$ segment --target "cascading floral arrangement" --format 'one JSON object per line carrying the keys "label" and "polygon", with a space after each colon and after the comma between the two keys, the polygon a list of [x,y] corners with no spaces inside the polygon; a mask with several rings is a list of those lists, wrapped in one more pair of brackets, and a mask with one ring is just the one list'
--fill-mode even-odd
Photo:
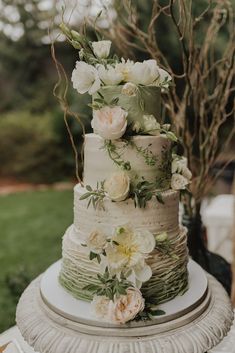
{"label": "cascading floral arrangement", "polygon": [[[162,195],[163,185],[136,177],[134,183],[128,174],[131,169],[130,161],[122,161],[122,155],[119,151],[118,143],[122,143],[122,148],[128,146],[135,149],[144,159],[146,164],[150,166],[156,166],[156,157],[148,147],[144,149],[137,146],[131,138],[137,134],[144,135],[161,136],[171,141],[173,147],[177,147],[178,139],[170,129],[170,124],[160,124],[160,94],[162,90],[167,90],[171,84],[171,75],[157,65],[156,60],[146,60],[142,62],[120,59],[115,55],[110,55],[111,41],[107,40],[100,40],[92,43],[84,36],[62,24],[60,28],[72,45],[79,50],[79,59],[72,73],[72,81],[74,89],[80,94],[88,93],[92,98],[93,119],[91,125],[95,133],[99,135],[104,141],[104,148],[113,162],[120,168],[120,172],[115,173],[102,182],[94,189],[89,185],[85,185],[86,191],[79,200],[88,200],[87,206],[93,205],[94,208],[102,208],[104,199],[108,199],[118,203],[130,198],[134,200],[136,207],[145,207],[147,201],[155,197],[159,203],[164,203]],[[94,230],[83,245],[88,251],[90,261],[96,259],[100,265],[99,284],[89,284],[83,289],[94,293],[92,304],[96,316],[107,321],[115,323],[124,323],[138,317],[148,319],[162,312],[153,307],[148,298],[144,298],[141,292],[142,284],[150,279],[152,275],[152,271],[146,260],[156,247],[171,257],[172,249],[167,233],[153,234],[147,230],[141,231],[134,229],[128,225],[122,225],[115,228],[112,235],[105,234],[99,229]],[[187,166],[187,159],[175,153],[176,149],[172,148],[173,152],[170,157],[166,156],[163,160],[166,169],[170,169],[170,180],[165,189],[181,190],[185,191],[191,179],[191,173]],[[154,105],[149,100],[151,89],[156,97]]]}

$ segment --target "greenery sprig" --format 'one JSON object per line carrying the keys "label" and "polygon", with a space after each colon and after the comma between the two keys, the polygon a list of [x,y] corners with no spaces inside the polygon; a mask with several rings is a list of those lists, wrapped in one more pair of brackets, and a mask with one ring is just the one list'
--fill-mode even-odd
{"label": "greenery sprig", "polygon": [[87,192],[83,194],[80,198],[80,200],[90,199],[89,200],[87,204],[87,208],[92,204],[94,208],[94,209],[101,208],[104,210],[104,202],[103,202],[105,197],[104,184],[104,182],[100,182],[99,184],[97,181],[97,185],[96,189],[91,189],[93,188],[89,185],[86,186],[86,188]]}
{"label": "greenery sprig", "polygon": [[145,162],[148,166],[155,166],[157,161],[157,159],[155,155],[154,156],[153,152],[148,148],[152,145],[150,144],[146,147],[145,148],[141,146],[137,146],[135,142],[134,141],[130,139],[128,142],[133,148],[135,148],[138,153],[144,158]]}
{"label": "greenery sprig", "polygon": [[[98,64],[107,65],[112,65],[120,61],[120,60],[116,54],[113,55],[113,57],[108,56],[110,57],[104,59],[97,56],[94,51],[92,45],[92,41],[90,41],[86,35],[83,35],[74,30],[70,29],[63,21],[59,26],[61,31],[66,37],[69,42],[75,49],[79,50],[79,56],[80,60],[84,61],[89,64],[94,66]],[[98,34],[97,37],[98,40],[102,40],[102,39]],[[98,14],[97,18],[101,15],[99,14]]]}
{"label": "greenery sprig", "polygon": [[97,274],[97,279],[98,277],[99,283],[97,284],[90,284],[84,287],[83,289],[91,292],[96,295],[101,296],[105,296],[112,300],[116,297],[127,294],[127,291],[126,291],[129,287],[133,287],[132,283],[127,280],[126,279],[121,273],[121,276],[119,280],[116,275],[112,276],[110,274],[107,267],[106,266],[105,272],[103,275]]}
{"label": "greenery sprig", "polygon": [[124,161],[120,152],[118,151],[119,147],[110,140],[105,140],[102,148],[107,152],[111,160],[119,167],[123,170],[127,171],[131,170],[131,165],[129,161]]}
{"label": "greenery sprig", "polygon": [[88,106],[92,108],[94,110],[99,110],[106,106],[113,107],[115,107],[117,104],[119,100],[119,97],[115,97],[110,101],[109,102],[105,100],[105,99],[101,92],[97,91],[97,95],[99,96],[94,98],[92,103],[88,104]]}
{"label": "greenery sprig", "polygon": [[163,204],[164,204],[164,201],[162,197],[162,193],[158,190],[156,188],[156,184],[152,182],[148,182],[147,180],[143,180],[139,182],[134,186],[132,186],[130,194],[130,197],[134,200],[135,206],[136,207],[145,208],[147,203],[147,201],[149,201],[154,197],[155,197],[157,201]]}

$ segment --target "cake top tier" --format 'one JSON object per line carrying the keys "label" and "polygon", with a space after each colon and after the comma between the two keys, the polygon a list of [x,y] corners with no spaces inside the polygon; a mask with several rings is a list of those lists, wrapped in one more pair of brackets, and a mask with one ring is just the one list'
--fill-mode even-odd
{"label": "cake top tier", "polygon": [[[185,160],[178,156],[173,156],[173,146],[178,143],[178,139],[170,129],[170,125],[162,123],[161,114],[161,92],[167,90],[171,83],[171,75],[160,67],[156,60],[152,59],[136,62],[128,59],[118,58],[116,54],[112,55],[110,50],[111,42],[107,40],[92,42],[82,35],[68,28],[63,23],[62,30],[69,40],[79,51],[79,59],[72,73],[73,87],[81,94],[88,93],[91,97],[92,117],[91,124],[94,134],[85,136],[84,159],[84,175],[83,182],[90,192],[95,192],[94,188],[100,185],[102,193],[104,184],[110,177],[113,184],[112,174],[119,173],[118,178],[124,178],[131,187],[137,185],[142,182],[144,188],[151,186],[155,190],[172,188],[177,190],[185,187],[188,183],[191,175],[187,168]],[[176,174],[171,183],[172,172]]]}

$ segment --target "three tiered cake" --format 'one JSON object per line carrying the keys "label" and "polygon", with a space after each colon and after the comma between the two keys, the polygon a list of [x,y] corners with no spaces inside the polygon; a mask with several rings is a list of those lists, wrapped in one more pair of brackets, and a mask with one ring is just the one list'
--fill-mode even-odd
{"label": "three tiered cake", "polygon": [[77,46],[82,44],[80,56],[72,75],[73,86],[80,93],[88,92],[92,97],[93,118],[91,122],[94,133],[86,134],[84,145],[84,174],[83,181],[74,187],[74,223],[66,232],[63,239],[63,253],[62,266],[59,277],[60,284],[76,298],[92,302],[93,315],[105,321],[122,324],[133,319],[147,319],[161,313],[155,309],[157,305],[170,300],[186,291],[188,283],[187,265],[188,261],[187,234],[185,228],[179,226],[178,208],[180,191],[186,188],[190,181],[191,177],[186,158],[175,153],[178,139],[170,129],[170,124],[161,124],[161,91],[167,90],[171,81],[170,75],[158,66],[155,60],[136,62],[115,59],[110,57],[110,41],[89,42],[70,33],[70,41],[76,40]]}

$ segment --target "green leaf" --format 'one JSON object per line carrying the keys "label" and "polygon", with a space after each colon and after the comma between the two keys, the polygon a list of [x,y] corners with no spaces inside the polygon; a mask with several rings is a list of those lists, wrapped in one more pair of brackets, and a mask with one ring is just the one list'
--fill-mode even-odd
{"label": "green leaf", "polygon": [[90,260],[92,260],[96,258],[97,256],[97,254],[91,251],[89,257]]}
{"label": "green leaf", "polygon": [[125,295],[127,293],[125,288],[120,286],[118,288],[118,293],[122,295]]}
{"label": "green leaf", "polygon": [[110,103],[112,105],[114,105],[118,103],[119,99],[119,97],[116,97],[112,99]]}
{"label": "green leaf", "polygon": [[140,97],[139,104],[141,109],[144,113],[145,107],[144,100],[141,98]]}
{"label": "green leaf", "polygon": [[91,196],[90,192],[89,192],[87,193],[86,193],[81,196],[80,196],[79,200],[83,200],[86,199]]}
{"label": "green leaf", "polygon": [[156,199],[157,199],[159,203],[164,204],[164,201],[161,193],[159,192],[157,192],[156,195]]}
{"label": "green leaf", "polygon": [[150,314],[154,316],[160,316],[166,314],[165,311],[157,309],[158,310],[150,310]]}
{"label": "green leaf", "polygon": [[111,242],[117,246],[120,244],[114,240],[111,240],[113,241]]}
{"label": "green leaf", "polygon": [[90,185],[86,185],[86,189],[89,191],[93,191],[91,186]]}

